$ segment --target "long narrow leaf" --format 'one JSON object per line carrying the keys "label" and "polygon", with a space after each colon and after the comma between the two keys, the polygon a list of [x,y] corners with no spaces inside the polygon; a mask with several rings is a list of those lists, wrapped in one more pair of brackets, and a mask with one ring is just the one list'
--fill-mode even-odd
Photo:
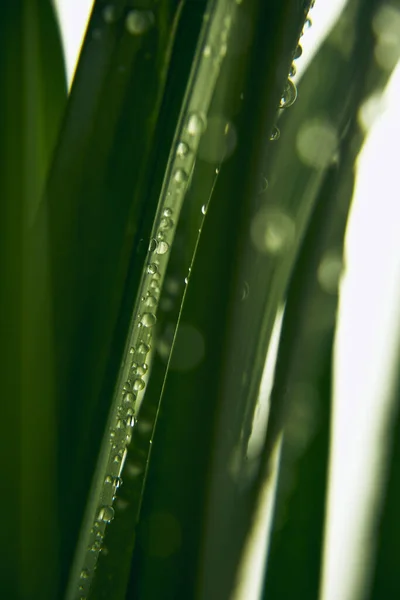
{"label": "long narrow leaf", "polygon": [[1,586],[5,598],[54,598],[59,566],[59,547],[57,531],[56,448],[56,415],[57,407],[52,366],[54,348],[51,325],[51,291],[49,282],[46,228],[34,233],[31,227],[40,201],[66,99],[66,86],[60,37],[51,4],[48,0],[10,0],[2,3],[0,26],[0,72],[1,80],[0,103],[0,197],[0,310],[2,402],[2,473],[8,489],[5,499],[4,513],[5,541],[3,545],[2,560],[5,576]]}

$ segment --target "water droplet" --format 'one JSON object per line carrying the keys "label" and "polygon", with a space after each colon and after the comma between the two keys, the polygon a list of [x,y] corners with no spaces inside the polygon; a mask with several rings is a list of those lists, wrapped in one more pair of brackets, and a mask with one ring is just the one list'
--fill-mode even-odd
{"label": "water droplet", "polygon": [[299,44],[298,44],[294,54],[294,60],[298,59],[302,54],[303,50],[302,51],[302,46]]}
{"label": "water droplet", "polygon": [[167,217],[165,217],[161,219],[160,223],[160,227],[163,229],[170,229],[173,225],[173,220]]}
{"label": "water droplet", "polygon": [[297,71],[296,67],[294,63],[292,63],[289,71],[289,77],[293,77],[295,76]]}
{"label": "water droplet", "polygon": [[145,382],[140,378],[138,378],[134,381],[133,386],[134,390],[137,391],[143,390],[145,386]]}
{"label": "water droplet", "polygon": [[115,439],[116,435],[115,431],[113,430],[111,430],[110,433],[110,437],[111,441]]}
{"label": "water droplet", "polygon": [[207,207],[206,205],[202,205],[201,210],[202,214],[205,215],[207,211]]}
{"label": "water droplet", "polygon": [[133,35],[141,35],[145,33],[150,29],[154,22],[154,16],[152,12],[143,10],[130,10],[126,18],[125,25],[128,32]]}
{"label": "water droplet", "polygon": [[149,327],[147,328],[154,326],[157,320],[156,316],[152,313],[144,313],[142,317],[141,322],[144,327]]}
{"label": "water droplet", "polygon": [[281,98],[280,104],[280,108],[287,108],[293,105],[297,97],[297,90],[296,86],[293,81],[289,79],[286,84],[285,89]]}
{"label": "water droplet", "polygon": [[158,270],[158,268],[156,264],[154,263],[150,263],[147,268],[147,272],[152,275],[154,275]]}
{"label": "water droplet", "polygon": [[102,507],[101,508],[98,515],[98,520],[103,522],[108,523],[112,521],[114,517],[114,509],[110,506],[107,505]]}
{"label": "water droplet", "polygon": [[160,240],[161,241],[165,239],[165,233],[161,231],[160,230],[157,234],[157,240]]}
{"label": "water droplet", "polygon": [[189,116],[187,127],[187,130],[190,135],[194,136],[202,134],[206,128],[206,118],[197,113],[194,113]]}
{"label": "water droplet", "polygon": [[188,279],[189,281],[188,277],[185,277],[184,281],[186,285],[187,283],[188,285]]}
{"label": "water droplet", "polygon": [[97,540],[95,541],[94,541],[92,545],[89,547],[89,551],[94,552],[100,552],[101,548],[101,542]]}
{"label": "water droplet", "polygon": [[118,419],[116,424],[116,428],[119,429],[123,429],[125,426],[124,421],[122,419]]}
{"label": "water droplet", "polygon": [[157,240],[153,238],[152,238],[149,243],[148,251],[153,253],[157,246]]}
{"label": "water droplet", "polygon": [[206,45],[203,50],[203,56],[207,58],[211,56],[212,54],[212,49],[210,45]]}
{"label": "water droplet", "polygon": [[145,374],[148,369],[147,365],[148,364],[144,363],[142,365],[138,367],[137,372],[138,375],[141,376]]}
{"label": "water droplet", "polygon": [[310,17],[308,17],[305,22],[303,29],[303,31],[309,30],[312,25],[312,21]]}
{"label": "water droplet", "polygon": [[157,304],[157,300],[153,295],[149,295],[147,298],[145,303],[147,307],[152,308],[154,308]]}
{"label": "water droplet", "polygon": [[112,24],[116,19],[116,16],[115,7],[111,5],[108,5],[104,7],[103,12],[103,17],[104,21],[108,24]]}
{"label": "water droplet", "polygon": [[169,245],[168,243],[164,241],[160,241],[158,244],[156,252],[157,252],[157,254],[161,255],[165,254],[168,250],[169,249]]}
{"label": "water droplet", "polygon": [[188,178],[188,175],[184,169],[179,168],[175,171],[174,176],[174,181],[179,184],[187,182]]}
{"label": "water droplet", "polygon": [[280,131],[278,127],[274,126],[271,133],[270,138],[271,141],[275,141],[279,139],[280,135]]}
{"label": "water droplet", "polygon": [[131,387],[131,383],[128,379],[124,384],[122,388],[123,392],[127,392],[130,391]]}
{"label": "water droplet", "polygon": [[131,392],[129,392],[125,394],[123,398],[123,401],[125,405],[131,405],[133,404],[135,400],[135,395]]}
{"label": "water droplet", "polygon": [[188,144],[187,144],[184,142],[180,142],[178,145],[177,149],[177,153],[178,157],[182,158],[186,157],[189,153],[190,150]]}
{"label": "water droplet", "polygon": [[134,411],[133,408],[128,408],[126,411],[126,416],[129,416],[127,417],[134,415]]}
{"label": "water droplet", "polygon": [[88,569],[83,569],[80,574],[80,578],[82,579],[86,579],[89,578],[89,573]]}
{"label": "water droplet", "polygon": [[160,290],[160,289],[158,285],[158,281],[153,279],[150,283],[150,287],[154,293],[158,294]]}
{"label": "water droplet", "polygon": [[173,213],[172,209],[168,207],[164,209],[163,214],[166,217],[170,217]]}
{"label": "water droplet", "polygon": [[135,423],[135,419],[134,415],[130,415],[127,420],[127,426],[131,428],[134,427]]}
{"label": "water droplet", "polygon": [[135,353],[135,349],[132,345],[132,347],[130,347],[129,352],[130,354],[134,354]]}
{"label": "water droplet", "polygon": [[161,276],[159,272],[155,273],[153,276],[153,280],[157,280],[156,281],[160,280]]}
{"label": "water droplet", "polygon": [[143,354],[148,354],[150,350],[150,347],[146,344],[144,342],[140,342],[138,346],[138,353]]}

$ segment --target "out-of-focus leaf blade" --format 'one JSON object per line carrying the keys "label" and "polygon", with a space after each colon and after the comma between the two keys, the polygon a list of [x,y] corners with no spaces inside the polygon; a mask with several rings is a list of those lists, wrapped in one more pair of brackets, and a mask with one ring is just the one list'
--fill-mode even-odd
{"label": "out-of-focus leaf blade", "polygon": [[[297,595],[318,598],[320,582],[324,509],[325,500],[322,494],[326,485],[326,454],[329,430],[327,425],[330,411],[329,390],[319,386],[318,381],[322,382],[323,368],[320,362],[332,340],[337,299],[332,268],[339,274],[338,268],[342,262],[344,233],[353,192],[355,164],[365,137],[365,125],[361,126],[360,107],[370,96],[383,89],[391,70],[382,70],[374,57],[376,42],[372,29],[372,20],[377,13],[381,2],[350,2],[320,52],[299,86],[301,96],[316,85],[319,73],[332,70],[332,66],[343,53],[353,65],[351,119],[338,154],[338,172],[335,178],[321,190],[318,212],[314,219],[313,231],[308,231],[300,261],[296,268],[297,288],[293,284],[290,292],[293,317],[291,323],[287,324],[287,335],[282,341],[281,363],[276,374],[276,385],[272,396],[271,427],[276,438],[283,427],[285,435],[275,522],[273,529],[264,596],[269,599]],[[343,41],[349,39],[348,31],[352,32],[353,48]],[[294,577],[284,577],[288,568]],[[313,259],[311,254],[313,242],[315,246]],[[319,242],[315,230],[319,230]]]}
{"label": "out-of-focus leaf blade", "polygon": [[57,527],[56,459],[56,412],[57,408],[52,365],[54,347],[51,326],[51,292],[49,284],[47,238],[45,229],[34,233],[31,226],[39,205],[66,100],[66,84],[59,32],[51,4],[48,0],[23,1],[11,0],[2,3],[0,26],[0,157],[0,307],[2,406],[2,465],[3,481],[7,482],[2,513],[8,517],[3,522],[5,537],[1,558],[3,572],[2,595],[9,598],[54,598],[59,566],[59,549]]}

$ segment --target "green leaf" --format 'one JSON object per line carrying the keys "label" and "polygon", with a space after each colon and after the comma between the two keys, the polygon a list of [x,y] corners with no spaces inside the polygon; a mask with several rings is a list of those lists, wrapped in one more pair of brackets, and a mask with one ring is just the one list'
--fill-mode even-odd
{"label": "green leaf", "polygon": [[2,561],[5,577],[2,587],[3,596],[11,598],[54,598],[59,561],[57,528],[56,455],[56,400],[52,365],[53,346],[46,229],[33,236],[32,224],[38,209],[66,100],[66,84],[59,32],[51,4],[48,0],[10,0],[2,3],[0,29],[0,73],[1,81],[0,104],[0,229],[0,329],[2,337],[1,362],[2,395],[4,411],[1,434],[3,463],[2,476],[8,490],[3,512],[7,552],[3,546]]}

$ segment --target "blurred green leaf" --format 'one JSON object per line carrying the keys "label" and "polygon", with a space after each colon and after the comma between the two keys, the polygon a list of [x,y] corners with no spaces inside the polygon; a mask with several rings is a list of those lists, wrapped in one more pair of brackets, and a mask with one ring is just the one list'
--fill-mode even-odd
{"label": "blurred green leaf", "polygon": [[66,86],[60,36],[51,4],[48,0],[27,1],[11,0],[2,2],[0,26],[0,73],[1,81],[0,104],[0,195],[1,199],[0,210],[0,306],[2,405],[2,477],[6,484],[2,507],[5,542],[1,559],[5,576],[1,586],[5,598],[54,598],[56,577],[48,577],[49,572],[57,574],[59,567],[59,542],[57,526],[56,453],[57,436],[53,362],[54,341],[50,322],[51,308],[46,229],[42,230],[37,238],[32,232],[32,224],[39,205],[66,100]]}

